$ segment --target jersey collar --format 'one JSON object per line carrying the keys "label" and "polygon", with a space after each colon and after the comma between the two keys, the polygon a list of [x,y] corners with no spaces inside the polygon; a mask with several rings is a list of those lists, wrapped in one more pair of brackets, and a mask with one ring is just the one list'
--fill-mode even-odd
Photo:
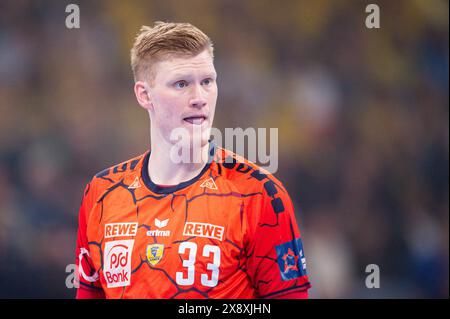
{"label": "jersey collar", "polygon": [[150,151],[148,151],[143,160],[143,164],[141,169],[141,173],[142,179],[145,185],[153,192],[159,194],[170,194],[187,187],[192,184],[199,180],[203,175],[209,168],[214,157],[216,151],[216,147],[214,143],[210,141],[209,145],[208,160],[201,172],[198,175],[191,179],[183,182],[176,185],[167,187],[168,186],[162,187],[154,183],[151,179],[148,173],[148,168],[150,153]]}

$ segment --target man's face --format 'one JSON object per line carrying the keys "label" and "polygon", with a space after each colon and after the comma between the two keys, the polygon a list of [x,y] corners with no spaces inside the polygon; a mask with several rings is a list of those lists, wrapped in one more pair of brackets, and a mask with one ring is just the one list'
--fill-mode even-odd
{"label": "man's face", "polygon": [[190,141],[189,145],[182,145],[191,147],[192,145],[205,146],[208,142],[213,121],[218,92],[216,81],[217,76],[213,63],[213,59],[209,51],[205,50],[196,56],[174,56],[162,60],[154,65],[154,79],[149,89],[149,95],[152,106],[149,110],[154,132],[158,135],[151,138],[162,139],[169,143],[176,144],[176,140],[171,139],[171,134],[174,129],[181,128],[188,133]]}

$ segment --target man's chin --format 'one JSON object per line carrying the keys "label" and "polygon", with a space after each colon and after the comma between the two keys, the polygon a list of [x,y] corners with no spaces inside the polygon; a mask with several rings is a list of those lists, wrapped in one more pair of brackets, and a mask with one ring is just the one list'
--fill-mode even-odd
{"label": "man's chin", "polygon": [[171,158],[172,156],[175,163],[204,163],[207,159],[208,154],[204,152],[205,146],[207,147],[209,143],[209,140],[205,138],[197,139],[191,139],[191,142],[184,141],[180,141],[174,144],[171,153]]}
{"label": "man's chin", "polygon": [[177,142],[171,141],[171,142],[174,146],[185,149],[190,149],[194,150],[197,148],[200,150],[204,147],[209,144],[209,138],[205,136],[200,137],[198,136],[193,136],[195,137],[191,137],[188,139],[183,139],[176,141]]}

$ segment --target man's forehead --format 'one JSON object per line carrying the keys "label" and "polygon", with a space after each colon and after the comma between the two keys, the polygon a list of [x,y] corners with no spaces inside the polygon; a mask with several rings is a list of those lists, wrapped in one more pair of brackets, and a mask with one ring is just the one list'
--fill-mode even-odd
{"label": "man's forehead", "polygon": [[158,62],[158,66],[160,70],[162,69],[167,73],[173,74],[178,73],[183,73],[188,71],[197,70],[214,71],[213,59],[210,53],[206,50],[201,53],[195,56],[189,55],[172,55],[167,57],[163,59]]}

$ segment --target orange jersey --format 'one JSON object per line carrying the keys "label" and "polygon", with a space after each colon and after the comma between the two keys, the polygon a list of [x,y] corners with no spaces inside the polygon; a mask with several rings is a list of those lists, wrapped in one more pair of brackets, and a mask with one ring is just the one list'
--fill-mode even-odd
{"label": "orange jersey", "polygon": [[161,187],[151,181],[148,174],[149,151],[140,156],[105,170],[96,175],[86,187],[80,211],[76,256],[81,285],[102,291],[107,298],[272,298],[289,292],[304,291],[310,287],[306,271],[305,258],[292,204],[288,194],[280,182],[270,174],[262,170],[256,165],[225,149],[212,147],[210,151],[211,160],[197,177],[175,186]]}

